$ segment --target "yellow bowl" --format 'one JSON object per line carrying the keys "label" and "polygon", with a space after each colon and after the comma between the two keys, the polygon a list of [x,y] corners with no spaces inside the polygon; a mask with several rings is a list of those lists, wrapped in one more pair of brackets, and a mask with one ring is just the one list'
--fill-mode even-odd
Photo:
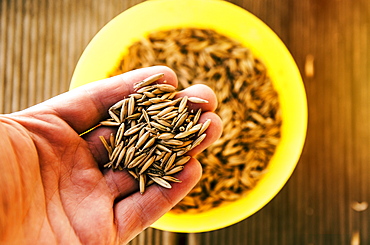
{"label": "yellow bowl", "polygon": [[71,89],[86,83],[106,78],[108,73],[114,69],[131,44],[153,31],[181,27],[211,28],[222,34],[238,40],[252,51],[256,57],[260,58],[265,64],[279,97],[282,114],[282,138],[268,166],[268,171],[253,190],[249,192],[246,197],[232,203],[215,208],[209,211],[198,214],[176,214],[170,211],[151,226],[155,228],[175,232],[203,232],[223,228],[236,223],[252,215],[268,203],[283,187],[293,172],[298,161],[305,141],[307,122],[307,108],[305,91],[299,71],[294,61],[286,47],[274,32],[259,19],[245,10],[230,3],[219,0],[150,0],[137,5],[125,11],[112,20],[97,34],[86,48],[77,65],[70,85]]}

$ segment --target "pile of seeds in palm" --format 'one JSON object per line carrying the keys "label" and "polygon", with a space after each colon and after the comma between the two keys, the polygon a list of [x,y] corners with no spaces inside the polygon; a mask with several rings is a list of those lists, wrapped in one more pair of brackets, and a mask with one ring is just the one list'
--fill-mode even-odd
{"label": "pile of seeds in palm", "polygon": [[103,167],[121,170],[125,169],[139,181],[139,185],[140,193],[144,193],[146,186],[156,183],[161,186],[167,188],[171,188],[170,182],[180,182],[182,181],[172,176],[184,168],[184,164],[192,157],[185,155],[185,154],[201,143],[206,136],[205,132],[211,122],[209,119],[203,123],[198,122],[202,111],[199,109],[195,111],[188,108],[188,102],[197,103],[209,103],[205,100],[197,97],[183,97],[175,98],[177,92],[174,86],[167,84],[153,84],[165,74],[156,74],[145,79],[139,82],[134,85],[135,93],[131,94],[127,97],[110,107],[109,112],[110,118],[100,122],[100,125],[118,127],[116,134],[111,134],[109,141],[100,135],[100,139],[108,152],[109,158],[109,162]]}
{"label": "pile of seeds in palm", "polygon": [[282,120],[278,95],[274,88],[266,67],[262,61],[252,53],[250,49],[240,42],[211,29],[191,28],[177,28],[165,30],[154,31],[131,45],[118,66],[112,70],[111,76],[135,69],[156,65],[166,65],[174,70],[177,75],[180,89],[199,83],[205,84],[215,91],[218,102],[216,113],[221,117],[223,124],[223,132],[222,137],[196,157],[202,164],[203,174],[198,184],[173,210],[177,212],[203,212],[218,206],[238,199],[248,194],[256,185],[268,168],[268,164],[280,140]]}

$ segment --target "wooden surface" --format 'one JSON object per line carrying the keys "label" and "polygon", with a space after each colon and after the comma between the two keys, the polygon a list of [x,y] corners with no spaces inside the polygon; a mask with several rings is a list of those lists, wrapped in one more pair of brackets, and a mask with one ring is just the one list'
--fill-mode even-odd
{"label": "wooden surface", "polygon": [[[149,228],[133,240],[131,244],[317,244],[363,244],[370,244],[369,208],[359,212],[352,206],[359,202],[370,203],[370,53],[370,0],[257,0],[233,0],[232,2],[255,14],[277,33],[291,52],[302,74],[308,98],[309,116],[307,140],[299,163],[293,175],[285,187],[267,206],[246,220],[227,228],[211,232],[196,234],[178,234],[156,230]],[[107,1],[71,0],[52,1],[0,0],[0,112],[7,113],[25,108],[67,90],[76,63],[87,43],[101,27],[120,12],[142,1],[136,0],[111,0]]]}

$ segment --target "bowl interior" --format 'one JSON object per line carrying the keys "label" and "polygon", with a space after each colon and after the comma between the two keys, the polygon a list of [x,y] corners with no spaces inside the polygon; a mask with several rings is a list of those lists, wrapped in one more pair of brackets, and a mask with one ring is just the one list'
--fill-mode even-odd
{"label": "bowl interior", "polygon": [[155,228],[175,232],[201,232],[213,230],[225,227],[240,221],[255,213],[265,205],[280,191],[291,175],[299,159],[304,143],[307,124],[307,110],[305,90],[298,68],[286,47],[274,32],[255,16],[245,10],[230,3],[219,0],[150,0],[137,5],[119,15],[110,22],[97,34],[86,48],[77,65],[71,81],[70,89],[94,81],[106,78],[109,72],[115,68],[131,44],[155,30],[163,30],[181,27],[211,28],[220,33],[235,39],[251,49],[254,55],[263,61],[267,67],[268,72],[279,95],[283,123],[281,140],[268,166],[268,171],[253,190],[249,192],[246,197],[232,203],[215,208],[209,211],[197,214],[177,214],[169,212],[151,226]]}

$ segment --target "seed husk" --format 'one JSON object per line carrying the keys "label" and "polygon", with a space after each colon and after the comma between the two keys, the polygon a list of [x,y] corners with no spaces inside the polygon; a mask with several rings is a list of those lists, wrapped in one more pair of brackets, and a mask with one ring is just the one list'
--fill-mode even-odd
{"label": "seed husk", "polygon": [[115,145],[118,145],[121,141],[124,134],[125,128],[125,124],[121,124],[118,129],[115,137]]}
{"label": "seed husk", "polygon": [[155,85],[156,88],[164,92],[173,92],[177,89],[173,86],[168,84],[159,84]]}
{"label": "seed husk", "polygon": [[120,113],[120,122],[123,122],[124,121],[126,116],[127,116],[128,110],[128,99],[124,99],[122,105],[122,107]]}
{"label": "seed husk", "polygon": [[134,156],[136,149],[135,147],[131,147],[127,150],[124,164],[124,166],[122,167],[127,168],[129,164]]}
{"label": "seed husk", "polygon": [[158,138],[158,139],[163,140],[173,139],[175,135],[171,133],[163,133],[159,135]]}
{"label": "seed husk", "polygon": [[199,145],[205,138],[206,136],[206,134],[203,134],[200,136],[192,143],[191,148],[192,149]]}
{"label": "seed husk", "polygon": [[187,127],[186,125],[185,131],[189,131],[193,126],[193,121],[189,120],[189,118],[185,120],[187,121],[185,122],[188,122]]}
{"label": "seed husk", "polygon": [[110,168],[112,166],[112,162],[110,161],[103,166],[106,168]]}
{"label": "seed husk", "polygon": [[115,147],[110,157],[110,161],[113,163],[119,155],[124,145],[122,141],[118,146]]}
{"label": "seed husk", "polygon": [[178,111],[180,113],[182,113],[186,106],[188,100],[188,96],[184,96],[181,101],[179,106]]}
{"label": "seed husk", "polygon": [[137,174],[134,172],[136,171],[128,170],[129,174],[130,174],[136,179],[138,179],[139,178]]}
{"label": "seed husk", "polygon": [[113,111],[114,110],[109,110],[108,112],[112,119],[114,119],[117,123],[121,123],[120,119],[119,118]]}
{"label": "seed husk", "polygon": [[156,113],[156,114],[159,118],[166,114],[170,112],[176,107],[172,106],[169,106],[171,107],[168,107],[164,109],[163,110]]}
{"label": "seed husk", "polygon": [[175,166],[175,167],[171,169],[168,171],[166,171],[166,175],[170,175],[180,172],[182,169],[183,171],[184,166]]}
{"label": "seed husk", "polygon": [[184,165],[186,163],[191,159],[191,156],[185,156],[180,158],[173,164],[176,166]]}
{"label": "seed husk", "polygon": [[148,149],[150,147],[155,143],[156,138],[154,136],[152,139],[151,137],[143,147],[142,150]]}
{"label": "seed husk", "polygon": [[172,105],[173,102],[171,101],[167,102],[164,102],[156,104],[154,104],[148,107],[147,110],[148,111],[155,110],[159,110],[165,107]]}
{"label": "seed husk", "polygon": [[172,125],[170,123],[165,120],[159,119],[155,120],[160,124],[166,127],[170,127],[171,129]]}
{"label": "seed husk", "polygon": [[157,96],[156,95],[150,92],[143,92],[144,95],[149,98],[153,98]]}
{"label": "seed husk", "polygon": [[152,176],[149,175],[150,178],[155,182],[161,186],[165,188],[168,188],[169,189],[173,187],[165,180],[163,178]]}
{"label": "seed husk", "polygon": [[151,123],[150,121],[150,125],[158,129],[159,130],[163,131],[167,131],[167,127],[164,126],[158,123],[152,121]]}
{"label": "seed husk", "polygon": [[162,180],[163,179],[167,181],[179,183],[183,182],[181,180],[174,177],[173,176],[165,175],[166,176],[162,176]]}
{"label": "seed husk", "polygon": [[150,132],[146,132],[140,137],[139,137],[138,141],[136,143],[135,147],[138,148],[139,148],[146,142],[150,135]]}
{"label": "seed husk", "polygon": [[146,110],[142,110],[142,113],[145,120],[147,124],[150,124],[150,119],[148,113],[147,114]]}
{"label": "seed husk", "polygon": [[135,109],[135,99],[134,97],[130,97],[128,103],[127,115],[128,117],[132,115]]}
{"label": "seed husk", "polygon": [[174,112],[170,112],[162,116],[163,121],[164,120],[168,120],[173,118],[177,116],[178,116],[178,112],[176,111],[172,111]]}
{"label": "seed husk", "polygon": [[173,138],[175,139],[179,139],[187,137],[193,134],[198,132],[202,127],[202,125],[201,124],[197,124],[187,131],[182,132],[178,134]]}
{"label": "seed husk", "polygon": [[205,131],[209,126],[211,122],[210,118],[209,120],[208,118],[202,125],[201,129],[199,131],[197,136],[199,136],[205,132]]}
{"label": "seed husk", "polygon": [[115,137],[113,133],[111,133],[109,137],[110,145],[112,147],[112,151],[115,145]]}
{"label": "seed husk", "polygon": [[118,110],[121,106],[122,108],[122,106],[125,101],[125,99],[121,100],[117,102],[113,105],[111,106],[111,110]]}
{"label": "seed husk", "polygon": [[151,111],[146,111],[146,113],[150,116],[157,116],[160,111],[161,113],[161,110],[155,110]]}
{"label": "seed husk", "polygon": [[167,140],[161,140],[159,143],[169,146],[181,146],[183,145],[183,141],[174,139],[171,139]]}
{"label": "seed husk", "polygon": [[165,102],[167,101],[165,101],[160,98],[155,97],[148,100],[153,104],[161,103]]}
{"label": "seed husk", "polygon": [[102,121],[99,123],[103,126],[120,126],[120,123],[115,121],[111,121],[105,120],[107,121]]}
{"label": "seed husk", "polygon": [[112,153],[112,148],[108,143],[104,137],[105,136],[99,136],[99,137],[105,148],[108,152],[108,155],[111,155]]}
{"label": "seed husk", "polygon": [[206,100],[201,98],[195,97],[189,97],[188,100],[189,101],[193,103],[210,103]]}
{"label": "seed husk", "polygon": [[160,74],[155,74],[145,79],[140,82],[136,83],[134,86],[135,89],[138,89],[145,86],[149,85],[153,83],[164,76],[164,74],[162,73],[158,73]]}
{"label": "seed husk", "polygon": [[146,154],[144,153],[142,153],[131,161],[130,162],[127,167],[128,168],[133,168],[139,165],[141,162],[146,156]]}
{"label": "seed husk", "polygon": [[129,120],[141,118],[139,117],[142,116],[142,113],[140,112],[133,114],[127,117],[126,119]]}
{"label": "seed husk", "polygon": [[139,175],[139,190],[141,194],[143,194],[145,190],[146,184],[146,175],[140,174]]}
{"label": "seed husk", "polygon": [[116,162],[116,165],[113,167],[118,168],[119,165],[123,159],[125,155],[127,150],[127,146],[125,146],[121,151]]}
{"label": "seed husk", "polygon": [[168,159],[165,164],[164,172],[166,172],[172,168],[173,164],[174,163],[177,156],[176,153],[173,153]]}
{"label": "seed husk", "polygon": [[143,166],[140,171],[139,174],[143,174],[152,164],[155,160],[155,156],[152,156]]}
{"label": "seed husk", "polygon": [[188,115],[188,112],[186,112],[182,114],[181,115],[175,122],[174,128],[177,128],[181,126],[185,121]]}
{"label": "seed husk", "polygon": [[134,136],[131,135],[129,139],[128,137],[128,142],[126,144],[127,146],[131,146],[132,145],[136,142],[139,137],[139,135],[137,134],[133,135]]}
{"label": "seed husk", "polygon": [[129,97],[134,97],[135,100],[140,100],[143,96],[143,94],[135,93],[134,94],[130,94]]}
{"label": "seed husk", "polygon": [[140,129],[146,125],[144,124],[139,124],[135,125],[135,126],[128,129],[124,132],[124,136],[129,136],[133,134],[134,134],[140,130],[142,130]]}
{"label": "seed husk", "polygon": [[202,110],[200,109],[198,109],[196,114],[193,119],[193,124],[197,124],[201,114]]}

